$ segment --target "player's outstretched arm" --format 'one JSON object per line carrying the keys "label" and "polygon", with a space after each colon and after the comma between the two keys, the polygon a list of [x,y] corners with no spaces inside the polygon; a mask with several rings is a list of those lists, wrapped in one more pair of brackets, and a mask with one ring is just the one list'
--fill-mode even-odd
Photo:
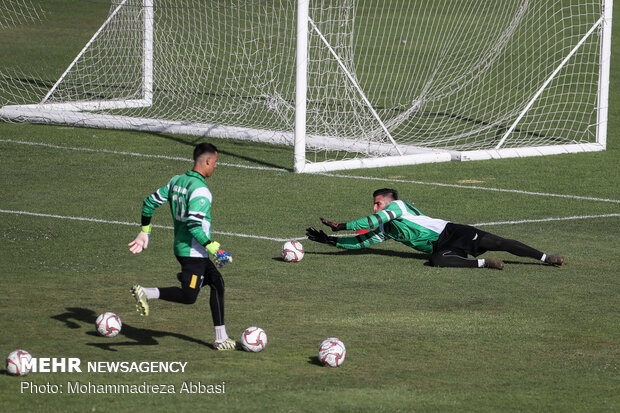
{"label": "player's outstretched arm", "polygon": [[321,243],[329,244],[335,246],[337,241],[336,237],[332,236],[328,236],[324,231],[315,229],[314,227],[310,227],[306,229],[306,235],[309,240]]}
{"label": "player's outstretched arm", "polygon": [[330,221],[324,218],[319,218],[324,225],[329,226],[332,230],[333,231],[339,231],[346,230],[346,223],[338,223],[334,221]]}
{"label": "player's outstretched arm", "polygon": [[147,248],[150,240],[151,225],[146,226],[142,226],[142,229],[138,235],[133,241],[128,244],[130,250],[133,254],[137,254],[142,252],[143,250]]}
{"label": "player's outstretched arm", "polygon": [[343,237],[329,236],[323,231],[320,231],[312,227],[306,228],[306,235],[309,240],[332,245],[346,249],[358,249],[365,248],[373,244],[387,240],[385,234],[379,229],[354,236],[347,236]]}

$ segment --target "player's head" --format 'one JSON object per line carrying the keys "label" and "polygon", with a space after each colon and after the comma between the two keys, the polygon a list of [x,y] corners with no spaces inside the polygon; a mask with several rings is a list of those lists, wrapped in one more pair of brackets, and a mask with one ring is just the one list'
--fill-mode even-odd
{"label": "player's head", "polygon": [[193,155],[194,163],[194,170],[200,173],[206,177],[210,177],[213,173],[213,171],[217,164],[218,153],[217,149],[213,144],[209,143],[200,143],[195,147]]}
{"label": "player's head", "polygon": [[213,155],[217,153],[217,149],[213,144],[204,142],[197,145],[196,146],[194,150],[193,157],[193,158],[195,162],[198,158],[204,154],[209,154]]}
{"label": "player's head", "polygon": [[374,191],[373,196],[373,209],[375,213],[382,210],[393,201],[398,200],[398,191],[394,189],[382,188]]}

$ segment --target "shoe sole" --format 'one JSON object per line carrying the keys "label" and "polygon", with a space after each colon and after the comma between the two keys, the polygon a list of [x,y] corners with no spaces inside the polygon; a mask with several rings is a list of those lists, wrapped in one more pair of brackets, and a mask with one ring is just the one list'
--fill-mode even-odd
{"label": "shoe sole", "polygon": [[141,302],[140,302],[136,304],[136,306],[137,310],[141,316],[147,316],[149,315],[149,311],[148,306]]}
{"label": "shoe sole", "polygon": [[233,344],[228,345],[224,346],[219,346],[216,344],[215,343],[214,348],[218,351],[225,351],[234,350],[237,348],[237,344],[235,343]]}
{"label": "shoe sole", "polygon": [[149,314],[149,307],[147,302],[145,301],[148,300],[144,297],[144,293],[142,293],[139,298],[135,288],[131,288],[131,292],[133,296],[136,300],[136,308],[138,313],[142,316],[148,316]]}

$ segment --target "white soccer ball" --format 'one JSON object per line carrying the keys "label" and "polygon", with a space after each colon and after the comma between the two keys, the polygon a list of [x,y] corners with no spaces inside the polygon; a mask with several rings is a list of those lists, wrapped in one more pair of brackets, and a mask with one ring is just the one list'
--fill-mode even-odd
{"label": "white soccer ball", "polygon": [[243,349],[249,352],[260,352],[266,347],[267,343],[267,336],[263,329],[253,326],[245,329],[242,334],[241,339],[241,344]]}
{"label": "white soccer ball", "polygon": [[332,367],[337,367],[341,365],[344,361],[346,354],[346,350],[345,346],[343,342],[337,338],[332,337],[328,338],[322,342],[319,348],[318,357],[321,364]]}
{"label": "white soccer ball", "polygon": [[291,240],[293,241],[287,241],[282,247],[281,254],[284,261],[289,262],[298,262],[302,260],[305,254],[303,246],[299,241]]}
{"label": "white soccer ball", "polygon": [[119,317],[115,313],[109,312],[103,312],[96,320],[96,328],[98,333],[103,336],[108,337],[113,337],[117,335],[120,331],[122,327],[122,323]]}
{"label": "white soccer ball", "polygon": [[8,355],[6,359],[6,369],[8,374],[12,375],[21,376],[25,376],[30,373],[30,369],[22,365],[22,360],[27,360],[29,363],[32,359],[31,354],[25,350],[19,349],[15,350]]}

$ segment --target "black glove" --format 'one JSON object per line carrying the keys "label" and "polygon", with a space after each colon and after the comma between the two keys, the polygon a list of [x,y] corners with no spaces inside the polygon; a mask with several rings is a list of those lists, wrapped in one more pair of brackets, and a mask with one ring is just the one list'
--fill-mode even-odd
{"label": "black glove", "polygon": [[328,236],[325,232],[321,230],[317,230],[313,227],[306,228],[306,235],[309,240],[313,241],[332,245],[336,246],[336,237],[332,236]]}
{"label": "black glove", "polygon": [[346,223],[337,223],[333,221],[328,221],[328,220],[324,218],[320,218],[321,222],[325,225],[329,226],[332,230],[333,231],[339,231],[346,230]]}

